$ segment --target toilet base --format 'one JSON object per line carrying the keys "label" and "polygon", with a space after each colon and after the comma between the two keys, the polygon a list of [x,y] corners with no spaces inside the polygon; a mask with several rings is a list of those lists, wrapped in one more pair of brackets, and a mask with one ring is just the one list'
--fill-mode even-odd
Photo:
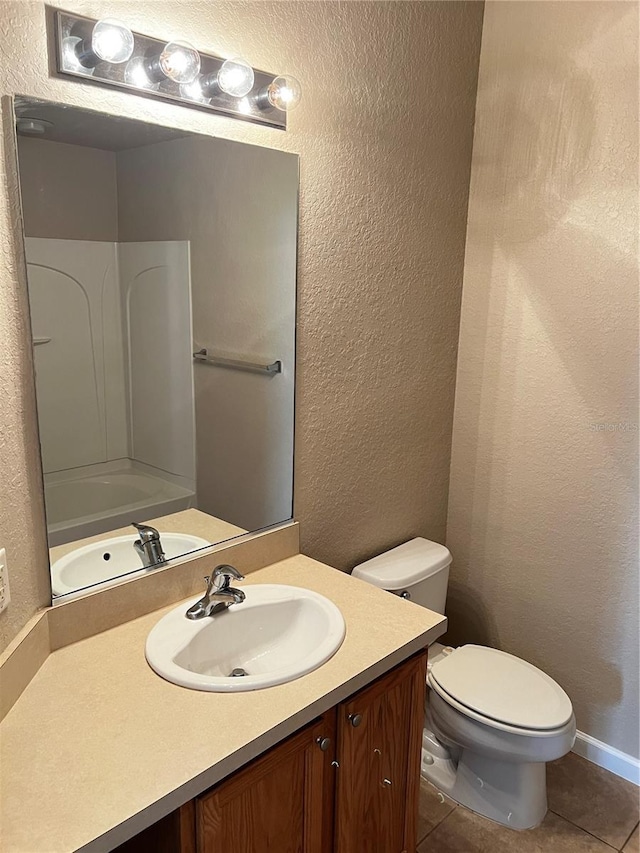
{"label": "toilet base", "polygon": [[508,762],[495,759],[462,749],[456,761],[444,746],[435,740],[436,749],[429,748],[433,735],[425,731],[421,768],[421,775],[456,802],[483,816],[516,830],[530,829],[540,824],[547,813],[546,782],[546,766],[544,762],[528,763]]}

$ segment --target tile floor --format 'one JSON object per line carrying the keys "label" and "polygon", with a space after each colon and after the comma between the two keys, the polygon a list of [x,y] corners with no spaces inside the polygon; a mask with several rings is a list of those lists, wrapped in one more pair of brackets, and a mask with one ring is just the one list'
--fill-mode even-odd
{"label": "tile floor", "polygon": [[571,753],[547,767],[549,811],[542,825],[533,830],[518,832],[507,829],[475,814],[445,798],[422,779],[421,787],[418,853],[610,853],[617,850],[626,853],[640,853],[640,788]]}

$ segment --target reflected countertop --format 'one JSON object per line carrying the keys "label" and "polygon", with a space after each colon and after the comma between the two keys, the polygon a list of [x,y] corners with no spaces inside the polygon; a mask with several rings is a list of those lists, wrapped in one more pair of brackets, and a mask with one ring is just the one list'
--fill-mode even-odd
{"label": "reflected countertop", "polygon": [[[222,542],[248,532],[247,530],[201,511],[196,509],[189,509],[147,520],[143,522],[157,528],[161,533],[186,533],[201,537],[214,544]],[[131,525],[100,534],[85,538],[51,548],[49,553],[51,563],[78,548],[97,542],[115,537],[129,535],[133,537],[137,534]]]}
{"label": "reflected countertop", "polygon": [[[345,641],[335,655],[320,668],[293,682],[247,693],[216,694],[183,689],[158,677],[145,662],[144,647],[148,631],[176,603],[51,653],[0,726],[3,853],[68,853],[72,851],[109,851],[220,780],[439,637],[447,627],[445,618],[299,554],[247,575],[246,583],[283,583],[301,586],[325,595],[341,609],[347,625]],[[190,530],[206,537],[204,528]]]}

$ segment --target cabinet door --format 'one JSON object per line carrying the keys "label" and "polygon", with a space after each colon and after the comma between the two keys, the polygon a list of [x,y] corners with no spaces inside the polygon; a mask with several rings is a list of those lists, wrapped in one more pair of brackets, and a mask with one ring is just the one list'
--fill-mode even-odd
{"label": "cabinet door", "polygon": [[426,652],[421,652],[338,707],[338,761],[335,824],[335,853],[415,853],[416,845],[421,746],[426,688]]}
{"label": "cabinet door", "polygon": [[331,765],[335,755],[335,712],[331,711],[318,721],[276,747],[196,800],[197,853],[332,853],[333,802],[335,770]]}

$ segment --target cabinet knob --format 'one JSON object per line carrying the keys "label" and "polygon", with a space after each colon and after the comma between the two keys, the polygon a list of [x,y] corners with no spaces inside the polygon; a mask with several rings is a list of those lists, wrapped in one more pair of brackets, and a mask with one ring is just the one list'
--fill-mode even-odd
{"label": "cabinet knob", "polygon": [[353,727],[359,727],[362,721],[362,714],[355,714],[351,714],[347,717],[349,721]]}
{"label": "cabinet knob", "polygon": [[392,784],[391,780],[387,779],[389,778],[384,778],[382,781],[382,785],[386,787],[390,787]]}
{"label": "cabinet knob", "polygon": [[319,745],[320,750],[324,752],[328,750],[331,744],[330,738],[321,736],[316,739],[316,743]]}
{"label": "cabinet knob", "polygon": [[399,594],[401,598],[406,600],[410,600],[411,598],[411,594],[406,590]]}

